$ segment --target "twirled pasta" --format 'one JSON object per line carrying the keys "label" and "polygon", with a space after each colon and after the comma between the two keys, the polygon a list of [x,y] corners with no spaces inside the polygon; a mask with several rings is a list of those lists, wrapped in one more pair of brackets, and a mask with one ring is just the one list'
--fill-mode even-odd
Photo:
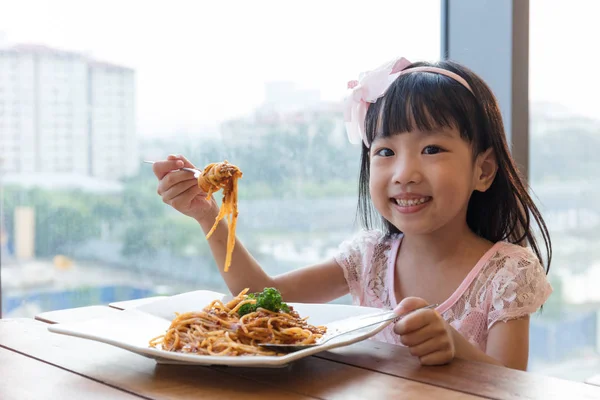
{"label": "twirled pasta", "polygon": [[237,180],[242,177],[242,172],[238,167],[229,163],[226,159],[224,162],[212,163],[205,167],[198,179],[198,186],[207,193],[207,200],[214,193],[223,188],[223,198],[219,213],[213,226],[206,236],[208,240],[216,229],[220,220],[227,216],[228,234],[226,256],[224,267],[224,271],[227,272],[231,263],[232,254],[235,244],[235,233],[238,215],[237,202],[238,197],[237,192]]}

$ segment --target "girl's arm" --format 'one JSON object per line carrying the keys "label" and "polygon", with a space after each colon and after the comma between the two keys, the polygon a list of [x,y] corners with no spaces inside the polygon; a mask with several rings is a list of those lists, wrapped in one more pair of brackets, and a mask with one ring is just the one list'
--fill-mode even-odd
{"label": "girl's arm", "polygon": [[469,360],[486,362],[491,364],[502,365],[511,368],[521,370],[526,370],[528,365],[529,343],[529,315],[523,318],[511,320],[507,322],[498,322],[493,325],[489,331],[486,349],[485,353],[466,340],[460,333],[453,329],[453,333],[456,351],[456,357]]}
{"label": "girl's arm", "polygon": [[[529,323],[529,317],[511,320],[507,322],[496,322],[491,328],[488,333],[486,353],[471,343],[445,321],[437,311],[431,309],[425,310],[416,310],[429,304],[421,298],[410,297],[404,299],[396,309],[398,315],[407,315],[395,324],[394,331],[401,336],[401,342],[408,347],[412,355],[418,357],[423,365],[436,365],[448,363],[454,358],[458,358],[504,366],[515,369],[526,370],[528,361]],[[410,313],[413,309],[418,311]]]}
{"label": "girl's arm", "polygon": [[[236,295],[247,287],[254,292],[262,291],[266,287],[275,287],[280,291],[284,300],[291,302],[327,302],[342,296],[348,293],[348,287],[341,267],[333,260],[291,272],[275,277],[268,276],[261,268],[257,262],[237,239],[233,251],[230,272],[224,272],[223,268],[226,255],[228,229],[224,220],[221,220],[216,230],[208,241],[212,253],[223,277],[231,292]],[[215,199],[206,200],[207,194],[199,188],[197,180],[187,171],[178,171],[181,167],[196,168],[182,155],[171,155],[165,160],[154,163],[153,170],[159,182],[157,190],[163,201],[183,214],[193,218],[200,224],[205,234],[211,229],[219,211]]]}
{"label": "girl's arm", "polygon": [[[342,268],[332,259],[328,261],[273,277],[266,274],[257,262],[237,238],[233,250],[231,266],[228,272],[223,271],[226,254],[228,229],[226,223],[221,220],[217,229],[208,240],[209,246],[223,278],[232,294],[236,295],[244,289],[249,288],[251,292],[260,292],[266,287],[274,287],[280,291],[284,300],[289,302],[324,303],[340,297],[348,293],[348,288]],[[214,210],[198,221],[206,234],[211,229],[218,211]]]}

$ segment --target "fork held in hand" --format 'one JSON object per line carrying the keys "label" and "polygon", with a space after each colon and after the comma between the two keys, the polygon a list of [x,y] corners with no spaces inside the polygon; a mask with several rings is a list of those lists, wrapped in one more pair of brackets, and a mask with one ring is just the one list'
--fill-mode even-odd
{"label": "fork held in hand", "polygon": [[385,322],[395,322],[414,312],[421,310],[436,308],[439,304],[434,304],[426,306],[411,311],[404,315],[399,316],[393,311],[388,311],[378,314],[365,316],[360,320],[366,320],[376,318],[375,322],[366,323],[354,328],[337,333],[327,337],[325,339],[313,344],[276,344],[262,343],[258,346],[276,351],[289,352],[293,352],[321,345],[335,338],[367,327]]}
{"label": "fork held in hand", "polygon": [[[186,171],[191,172],[194,174],[194,178],[198,179],[202,172],[202,171],[192,168],[184,167],[179,169],[179,170],[183,170]],[[154,161],[145,160],[142,162],[149,164],[153,164],[156,162]]]}

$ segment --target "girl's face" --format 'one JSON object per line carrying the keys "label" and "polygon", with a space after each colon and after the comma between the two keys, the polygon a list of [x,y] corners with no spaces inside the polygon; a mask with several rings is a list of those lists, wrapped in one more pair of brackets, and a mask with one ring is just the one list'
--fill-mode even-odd
{"label": "girl's face", "polygon": [[383,217],[405,234],[430,234],[444,227],[453,226],[460,230],[467,226],[466,216],[469,199],[474,190],[486,191],[492,183],[497,167],[491,149],[480,154],[474,159],[471,145],[461,137],[457,129],[444,128],[430,132],[415,131],[383,137],[376,137],[370,147],[370,194],[375,207]]}

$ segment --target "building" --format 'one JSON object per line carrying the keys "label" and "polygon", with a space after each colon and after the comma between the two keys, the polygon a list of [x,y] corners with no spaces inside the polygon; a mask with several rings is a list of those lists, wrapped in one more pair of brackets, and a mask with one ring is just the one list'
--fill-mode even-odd
{"label": "building", "polygon": [[320,119],[330,119],[336,123],[330,138],[332,142],[336,142],[342,137],[346,138],[343,123],[343,104],[339,102],[325,102],[321,100],[319,91],[303,90],[297,89],[293,82],[270,82],[265,84],[265,101],[256,109],[252,115],[229,120],[222,123],[219,128],[220,137],[223,141],[243,146],[251,146],[256,145],[267,135],[274,132],[296,133],[302,129],[307,129],[307,134],[311,135],[315,130]]}
{"label": "building", "polygon": [[137,147],[135,140],[134,81],[135,75],[132,69],[90,60],[86,55],[35,45],[18,45],[0,50],[0,163],[3,173],[23,175],[35,173],[56,174],[72,174],[107,179],[117,179],[138,173]]}
{"label": "building", "polygon": [[89,107],[90,166],[91,175],[100,178],[122,177],[136,174],[139,168],[138,149],[135,132],[135,94],[134,71],[120,66],[99,62],[90,62],[88,66],[89,98],[88,108]]}

